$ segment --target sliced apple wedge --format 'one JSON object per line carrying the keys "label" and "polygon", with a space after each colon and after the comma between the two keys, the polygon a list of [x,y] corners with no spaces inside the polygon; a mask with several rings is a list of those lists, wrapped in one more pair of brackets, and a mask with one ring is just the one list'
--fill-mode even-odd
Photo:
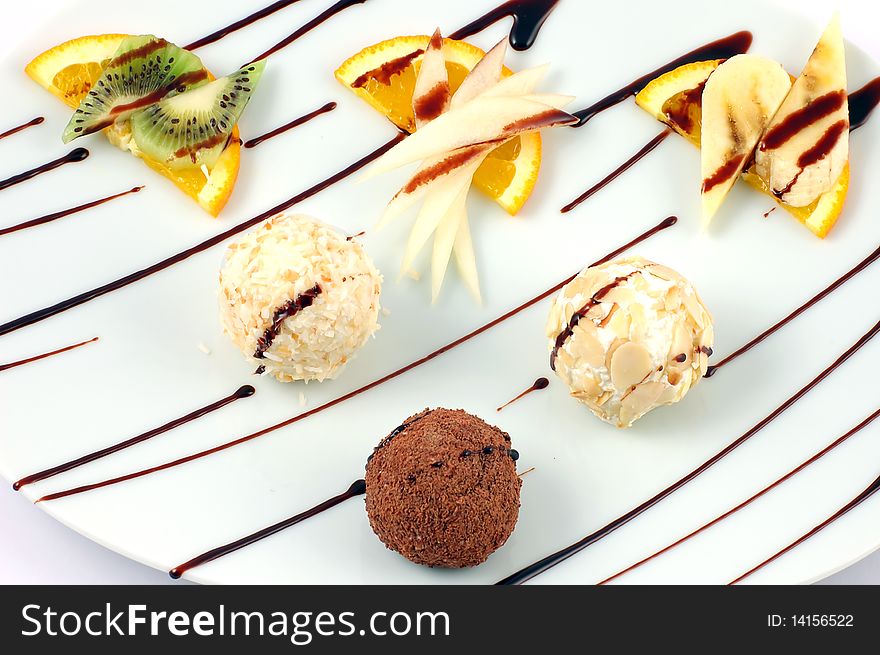
{"label": "sliced apple wedge", "polygon": [[444,56],[442,52],[443,39],[438,28],[432,37],[422,59],[422,63],[415,83],[412,104],[417,129],[421,128],[448,109],[450,101],[450,88]]}
{"label": "sliced apple wedge", "polygon": [[840,27],[839,16],[835,14],[822,36],[801,74],[796,80],[762,138],[755,155],[756,172],[767,184],[771,192],[785,203],[795,207],[803,207],[809,205],[835,185],[848,161],[849,124],[844,46]]}
{"label": "sliced apple wedge", "polygon": [[702,119],[701,138],[702,212],[704,225],[708,225],[741,173],[748,164],[762,135],[791,88],[790,77],[780,64],[768,59],[752,55],[737,55],[719,65],[706,82],[702,97]]}
{"label": "sliced apple wedge", "polygon": [[[485,97],[481,95],[472,100],[441,115],[404,140],[375,161],[360,178],[365,180],[408,164],[468,146],[502,141],[522,133],[573,123],[577,121],[576,117],[554,106],[533,100],[516,97]],[[548,99],[555,103],[568,96],[552,96]]]}
{"label": "sliced apple wedge", "polygon": [[457,107],[471,100],[499,82],[503,76],[503,63],[507,46],[507,39],[502,39],[479,61],[467,75],[453,96],[451,102],[451,107]]}

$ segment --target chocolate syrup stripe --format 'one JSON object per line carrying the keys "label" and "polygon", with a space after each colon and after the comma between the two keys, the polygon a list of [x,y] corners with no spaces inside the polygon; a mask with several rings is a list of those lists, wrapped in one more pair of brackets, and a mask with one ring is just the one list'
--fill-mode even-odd
{"label": "chocolate syrup stripe", "polygon": [[13,484],[13,489],[17,491],[26,485],[41,481],[62,473],[84,465],[148,440],[222,408],[238,400],[252,396],[255,392],[255,388],[249,385],[244,385],[231,394],[181,417],[137,436],[61,464],[24,477]]}
{"label": "chocolate syrup stripe", "polygon": [[528,388],[513,398],[502,405],[496,408],[496,412],[500,412],[507,407],[533,392],[545,389],[549,386],[549,380],[545,377],[540,377]]}
{"label": "chocolate syrup stripe", "polygon": [[572,201],[560,209],[561,214],[569,212],[601,190],[659,146],[672,132],[667,128],[657,135],[631,157],[599,182]]}
{"label": "chocolate syrup stripe", "polygon": [[248,148],[253,148],[270,139],[283,133],[306,123],[318,116],[334,110],[337,106],[337,102],[329,102],[315,110],[297,118],[287,123],[264,134],[244,142],[243,147]]}
{"label": "chocolate syrup stripe", "polygon": [[111,201],[124,196],[138,192],[144,188],[143,185],[93,201],[79,205],[74,207],[49,214],[4,228],[0,228],[0,236],[2,236],[48,223],[53,221],[85,210]]}
{"label": "chocolate syrup stripe", "polygon": [[505,585],[521,584],[564,561],[636,518],[697,477],[755,435],[817,386],[872,339],[880,330],[880,320],[865,335],[811,381],[791,396],[766,417],[726,447],[684,476],[641,504],[594,532],[571,545],[556,552],[526,567],[502,580],[496,584]]}
{"label": "chocolate syrup stripe", "polygon": [[733,360],[747,352],[818,303],[858,274],[866,269],[880,258],[880,246],[850,270],[789,314],[753,339],[717,363],[708,367],[705,377],[710,378],[721,368]]}
{"label": "chocolate syrup stripe", "polygon": [[81,162],[89,156],[89,151],[84,148],[80,147],[71,151],[65,155],[42,165],[0,181],[0,190],[3,190],[19,183],[20,183],[69,163]]}
{"label": "chocolate syrup stripe", "polygon": [[366,490],[365,479],[359,479],[352,483],[346,491],[323,502],[310,509],[235,541],[208,551],[172,569],[168,574],[174,579],[180,578],[186,571],[224,556],[273,535],[307,519],[315,516],[347,500],[364,494]]}
{"label": "chocolate syrup stripe", "polygon": [[194,246],[169,257],[157,263],[94,289],[82,293],[51,306],[31,313],[0,325],[0,336],[34,324],[150,276],[224,242],[227,239],[251,228],[268,218],[293,206],[313,196],[354,173],[382,155],[404,138],[404,134],[398,134],[391,140],[344,169],[270,209],[256,216]]}
{"label": "chocolate syrup stripe", "polygon": [[872,497],[876,492],[880,491],[880,477],[878,477],[862,492],[839,510],[805,534],[787,546],[727,584],[734,585],[740,582],[762,568],[779,558],[821,531],[840,518]]}
{"label": "chocolate syrup stripe", "polygon": [[540,30],[549,15],[558,3],[558,0],[510,0],[492,10],[451,34],[449,38],[456,40],[465,39],[484,30],[489,26],[506,17],[513,17],[513,22],[509,36],[510,45],[516,50],[523,51],[531,47],[535,41]]}
{"label": "chocolate syrup stripe", "polygon": [[747,53],[752,41],[752,33],[747,31],[741,31],[702,46],[674,60],[639,78],[588,107],[573,114],[580,120],[571,127],[581,127],[596,115],[609,108],[638,93],[652,80],[685,64],[714,59],[726,59],[738,54]]}
{"label": "chocolate syrup stripe", "polygon": [[363,4],[367,0],[339,0],[288,36],[250,61],[257,61],[263,59],[273,54],[289,45],[307,33],[338,13],[354,5]]}
{"label": "chocolate syrup stripe", "polygon": [[[253,440],[329,409],[398,377],[432,360],[483,333],[556,293],[576,276],[575,274],[499,317],[456,340],[407,365],[365,385],[314,408],[301,413],[283,421],[235,440],[163,464],[111,479],[51,494],[40,498],[37,502],[53,500],[116,484],[178,466],[228,449]],[[678,220],[674,217],[669,217],[591,265],[598,265],[614,259],[627,250],[643,242],[658,233],[674,225]]]}
{"label": "chocolate syrup stripe", "polygon": [[802,463],[769,485],[765,487],[744,501],[679,539],[639,561],[597,583],[599,585],[604,585],[651,561],[703,532],[751,504],[820,459],[869,425],[880,416],[880,409],[877,410],[860,423],[830,444]]}
{"label": "chocolate syrup stripe", "polygon": [[29,121],[0,133],[0,140],[22,131],[30,127],[42,124],[45,120],[43,116],[39,116]]}
{"label": "chocolate syrup stripe", "polygon": [[280,10],[300,1],[298,0],[279,0],[255,12],[185,46],[184,49],[189,50],[194,50],[215,42],[235,32],[275,13]]}
{"label": "chocolate syrup stripe", "polygon": [[98,341],[100,337],[94,337],[91,339],[87,340],[68,346],[32,357],[5,364],[0,364],[0,371],[11,369],[17,367],[37,361],[78,348],[94,342]]}

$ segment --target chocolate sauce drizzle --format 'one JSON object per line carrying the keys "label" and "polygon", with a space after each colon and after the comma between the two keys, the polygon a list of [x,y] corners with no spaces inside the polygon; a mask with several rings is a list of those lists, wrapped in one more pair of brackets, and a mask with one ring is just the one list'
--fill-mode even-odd
{"label": "chocolate sauce drizzle", "polygon": [[735,585],[765,566],[769,564],[782,556],[810,538],[867,500],[880,490],[880,477],[878,477],[863,491],[831,516],[819,524],[787,546],[757,565],[727,584],[731,585]]}
{"label": "chocolate sauce drizzle", "polygon": [[878,409],[855,427],[802,463],[769,485],[765,487],[744,501],[681,538],[630,566],[612,575],[597,583],[599,585],[603,585],[614,580],[654,559],[703,532],[749,505],[820,459],[872,423],[880,414],[880,409]]}
{"label": "chocolate sauce drizzle", "polygon": [[528,388],[504,404],[496,408],[497,413],[501,411],[505,408],[529,394],[535,391],[542,390],[549,386],[549,380],[545,377],[540,377]]}
{"label": "chocolate sauce drizzle", "polygon": [[0,228],[0,236],[45,224],[53,221],[85,210],[108,202],[121,197],[138,192],[144,188],[144,186],[138,186],[125,191],[67,209],[52,213],[5,228]]}
{"label": "chocolate sauce drizzle", "polygon": [[0,191],[17,184],[28,180],[39,175],[55,169],[63,165],[70,163],[80,162],[86,159],[89,155],[89,151],[84,148],[80,147],[71,151],[65,155],[42,165],[0,181]]}
{"label": "chocolate sauce drizzle", "polygon": [[265,141],[306,123],[318,116],[334,110],[337,106],[337,102],[329,102],[315,110],[297,118],[287,123],[264,134],[244,142],[243,147],[248,149],[256,147]]}
{"label": "chocolate sauce drizzle", "polygon": [[587,302],[571,316],[566,326],[559,334],[556,339],[550,355],[550,369],[556,371],[556,361],[559,351],[573,334],[575,329],[581,320],[586,317],[590,310],[599,305],[604,297],[613,290],[628,279],[632,273],[615,278],[614,280],[595,292]]}
{"label": "chocolate sauce drizzle", "polygon": [[364,494],[366,490],[365,479],[358,479],[350,485],[347,490],[303,512],[228,544],[210,550],[193,558],[169,571],[170,578],[178,579],[187,571],[221,557],[229,554],[288,528],[307,519],[315,516],[338,505],[347,500]]}
{"label": "chocolate sauce drizzle", "polygon": [[253,13],[185,46],[184,49],[189,50],[194,50],[215,42],[239,30],[273,14],[278,11],[299,1],[300,0],[279,0]]}
{"label": "chocolate sauce drizzle", "polygon": [[224,242],[230,237],[250,229],[268,218],[293,206],[315,195],[356,172],[386,152],[403,139],[405,135],[401,133],[375,150],[333,175],[266,211],[194,246],[169,257],[157,263],[91,290],[82,293],[43,309],[28,314],[0,325],[0,336],[34,324],[150,276]]}
{"label": "chocolate sauce drizzle", "polygon": [[767,132],[759,145],[760,151],[765,151],[779,148],[800,132],[816,122],[840,109],[847,98],[845,90],[838,90],[822,95],[803,107],[793,112],[787,116]]}
{"label": "chocolate sauce drizzle", "polygon": [[612,93],[590,106],[573,114],[580,120],[571,127],[581,127],[595,116],[605,110],[610,108],[642,90],[650,81],[685,64],[714,59],[726,59],[738,54],[747,53],[752,41],[752,33],[747,31],[741,31],[702,46],[660,67]]}
{"label": "chocolate sauce drizzle", "polygon": [[533,45],[542,26],[557,4],[559,0],[510,0],[487,13],[451,34],[449,38],[457,40],[465,39],[484,30],[489,26],[500,20],[509,16],[513,18],[513,23],[509,36],[510,45],[517,51],[525,51]]}
{"label": "chocolate sauce drizzle", "polygon": [[291,44],[338,13],[354,5],[363,4],[367,0],[339,0],[332,5],[289,35],[273,46],[251,60],[256,61],[263,59],[275,53]]}
{"label": "chocolate sauce drizzle", "polygon": [[631,157],[599,182],[590,188],[568,204],[561,208],[560,212],[565,214],[569,212],[601,190],[659,146],[671,133],[670,129],[665,129],[651,140]]}
{"label": "chocolate sauce drizzle", "polygon": [[315,298],[321,294],[322,290],[319,284],[315,284],[314,286],[300,294],[275,310],[271,325],[265,330],[263,335],[259,338],[254,357],[258,359],[263,359],[265,353],[271,346],[281,329],[283,322],[287,319],[294,316],[302,310],[311,306]]}
{"label": "chocolate sauce drizzle", "polygon": [[857,129],[863,125],[880,102],[880,77],[877,77],[856,91],[849,94],[848,105],[850,127],[850,131]]}
{"label": "chocolate sauce drizzle", "polygon": [[[574,274],[561,282],[490,322],[455,340],[419,359],[386,375],[323,404],[263,429],[226,443],[162,464],[118,477],[56,493],[41,498],[38,502],[53,500],[120,483],[188,463],[251,441],[282,428],[289,426],[340,404],[402,375],[432,360],[483,333],[556,293],[578,274]],[[614,259],[624,252],[648,239],[658,233],[675,225],[677,221],[677,217],[669,217],[594,263],[593,267]]]}
{"label": "chocolate sauce drizzle", "polygon": [[829,285],[775,324],[735,351],[721,360],[716,364],[709,366],[704,377],[710,378],[721,368],[733,360],[749,351],[780,329],[795,319],[807,310],[818,303],[848,281],[866,269],[880,258],[880,246],[863,260]]}
{"label": "chocolate sauce drizzle", "polygon": [[249,385],[244,385],[231,394],[227,396],[156,428],[150,430],[140,435],[52,467],[24,477],[13,484],[13,489],[17,491],[26,485],[41,481],[97,460],[153,438],[215,411],[238,400],[254,395],[256,389]]}
{"label": "chocolate sauce drizzle", "polygon": [[39,116],[29,121],[0,133],[0,140],[22,131],[30,127],[42,124],[45,120],[43,116]]}
{"label": "chocolate sauce drizzle", "polygon": [[27,364],[40,360],[78,348],[94,342],[98,341],[100,337],[94,337],[91,339],[84,341],[52,351],[28,358],[5,364],[0,364],[0,371],[3,371]]}
{"label": "chocolate sauce drizzle", "polygon": [[543,558],[500,581],[499,585],[512,585],[521,584],[564,561],[628,523],[700,475],[756,434],[791,407],[822,382],[880,332],[880,320],[870,330],[830,365],[758,423],[730,444],[684,476],[641,504],[592,533],[571,545]]}

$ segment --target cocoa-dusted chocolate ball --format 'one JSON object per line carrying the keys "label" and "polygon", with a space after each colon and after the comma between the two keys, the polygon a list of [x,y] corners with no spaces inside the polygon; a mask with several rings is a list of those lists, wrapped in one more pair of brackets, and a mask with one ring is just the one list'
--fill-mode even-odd
{"label": "cocoa-dusted chocolate ball", "polygon": [[409,418],[378,444],[366,465],[366,508],[372,529],[385,545],[413,562],[430,566],[457,568],[479,565],[508,540],[517,522],[521,482],[516,473],[517,452],[511,448],[510,435],[464,411],[438,408],[424,411]]}

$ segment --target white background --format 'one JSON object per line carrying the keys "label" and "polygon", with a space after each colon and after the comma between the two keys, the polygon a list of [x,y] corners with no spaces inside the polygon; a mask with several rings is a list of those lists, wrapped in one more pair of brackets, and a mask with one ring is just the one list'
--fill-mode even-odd
{"label": "white background", "polygon": [[[154,570],[127,559],[96,544],[65,527],[34,507],[4,483],[0,489],[0,583],[7,584],[163,584],[172,582],[165,572]],[[775,0],[822,23],[826,21],[835,6],[841,9],[845,36],[880,61],[880,42],[876,37],[876,28],[880,15],[878,5],[867,0],[841,0],[837,3],[820,0]],[[28,32],[66,0],[41,0],[38,4],[41,11],[18,12],[14,19],[0,22],[0,60],[20,34]],[[822,582],[833,584],[880,584],[880,551]],[[255,8],[263,6],[269,0],[249,0]],[[248,13],[243,6],[241,14]],[[757,23],[752,29],[761,29]]]}

